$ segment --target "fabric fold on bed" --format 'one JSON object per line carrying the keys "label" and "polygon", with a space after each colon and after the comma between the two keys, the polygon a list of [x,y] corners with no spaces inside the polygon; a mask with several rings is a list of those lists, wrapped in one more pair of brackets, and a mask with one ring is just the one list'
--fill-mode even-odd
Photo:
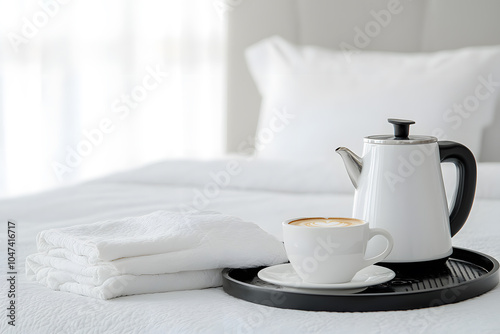
{"label": "fabric fold on bed", "polygon": [[184,212],[156,211],[148,215],[42,231],[37,238],[38,253],[26,257],[26,271],[27,277],[55,290],[66,291],[101,299],[108,299],[124,295],[216,287],[221,285],[221,270],[226,267],[237,268],[272,265],[287,262],[287,257],[282,243],[253,223],[245,222],[238,218],[213,212]]}

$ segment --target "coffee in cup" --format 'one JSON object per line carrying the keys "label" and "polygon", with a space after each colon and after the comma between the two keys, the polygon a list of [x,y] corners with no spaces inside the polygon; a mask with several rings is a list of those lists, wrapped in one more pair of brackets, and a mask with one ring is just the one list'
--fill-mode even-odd
{"label": "coffee in cup", "polygon": [[[391,253],[393,245],[393,239],[387,231],[379,228],[370,228],[367,222],[360,219],[336,217],[331,218],[317,217],[294,219],[283,222],[283,235],[285,247],[290,263],[304,282],[322,284],[332,284],[349,282],[359,270],[381,261]],[[382,235],[387,241],[387,245],[384,251],[376,256],[366,259],[365,254],[368,241],[376,235]]]}
{"label": "coffee in cup", "polygon": [[364,223],[363,221],[357,219],[349,218],[305,218],[292,221],[288,224],[300,226],[317,227],[347,227],[351,226],[360,225]]}

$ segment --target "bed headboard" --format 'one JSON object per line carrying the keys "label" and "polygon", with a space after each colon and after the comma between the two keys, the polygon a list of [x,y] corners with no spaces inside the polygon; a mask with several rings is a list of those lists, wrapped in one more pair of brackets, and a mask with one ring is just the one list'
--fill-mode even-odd
{"label": "bed headboard", "polygon": [[[225,0],[225,11],[228,28],[227,148],[229,152],[235,152],[239,144],[246,140],[255,133],[260,105],[260,97],[247,69],[243,53],[246,47],[264,38],[277,34],[297,44],[307,44],[339,49],[339,44],[343,42],[353,45],[356,26],[363,29],[366,24],[374,19],[370,11],[377,11],[388,8],[389,4],[399,2],[403,9],[399,14],[393,15],[389,24],[381,29],[380,34],[372,39],[366,50],[406,52],[432,51],[458,48],[468,46],[500,44],[500,1],[495,0],[318,0]],[[483,148],[479,161],[500,161],[500,151],[497,146],[500,141],[500,105],[493,123],[486,131],[483,138]]]}

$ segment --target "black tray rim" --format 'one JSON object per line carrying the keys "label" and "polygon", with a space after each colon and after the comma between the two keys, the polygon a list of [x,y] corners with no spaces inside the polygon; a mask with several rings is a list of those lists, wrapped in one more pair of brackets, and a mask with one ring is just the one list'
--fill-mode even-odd
{"label": "black tray rim", "polygon": [[[288,296],[314,298],[325,300],[349,301],[349,304],[354,307],[325,307],[315,306],[314,309],[303,308],[299,305],[290,305],[286,303],[278,305],[269,305],[269,298],[265,298],[266,305],[281,308],[304,310],[319,311],[356,312],[402,310],[424,308],[455,303],[478,296],[495,288],[499,282],[498,270],[500,266],[499,262],[493,257],[483,253],[476,251],[458,247],[453,247],[453,252],[450,258],[459,261],[470,262],[481,267],[487,271],[484,275],[472,280],[443,287],[430,288],[423,291],[415,291],[376,293],[359,293],[347,295],[343,294],[338,295],[306,294],[299,292],[274,290],[264,287],[257,286],[240,281],[230,276],[231,272],[242,269],[236,268],[227,268],[222,271],[223,281],[223,290],[234,297],[255,303],[260,304],[259,299],[267,295],[278,291]],[[454,289],[460,290],[461,287],[467,287],[468,293],[462,293],[455,299],[448,301],[444,301],[438,298],[440,301],[439,305],[430,305],[429,301],[435,300],[438,294]],[[356,306],[355,303],[360,303],[363,301],[372,301],[376,300],[380,301],[381,298],[385,300],[392,300],[395,306],[384,304],[379,307],[372,305],[362,305]],[[418,297],[418,301],[405,303],[401,300],[401,297]],[[483,263],[478,263],[464,259],[463,257],[470,258],[480,256]],[[245,290],[252,295],[247,297],[239,290]],[[485,268],[484,261],[489,262],[488,268]]]}

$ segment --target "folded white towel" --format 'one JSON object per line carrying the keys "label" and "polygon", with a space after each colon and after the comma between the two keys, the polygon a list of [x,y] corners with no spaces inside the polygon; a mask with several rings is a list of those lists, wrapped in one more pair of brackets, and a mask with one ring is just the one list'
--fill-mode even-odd
{"label": "folded white towel", "polygon": [[[179,213],[163,211],[158,211],[148,215],[44,231],[37,236],[38,253],[28,256],[26,260],[26,272],[28,277],[56,290],[68,291],[98,298],[107,299],[122,295],[212,287],[221,285],[220,269],[226,267],[240,268],[271,265],[286,262],[287,258],[282,243],[253,223],[245,222],[235,217],[212,212],[201,212]],[[117,282],[124,283],[125,287],[114,293],[111,289]]]}
{"label": "folded white towel", "polygon": [[221,269],[214,269],[194,271],[188,271],[176,273],[152,275],[132,275],[124,274],[110,277],[99,284],[93,284],[91,278],[73,274],[64,270],[61,270],[46,266],[42,266],[33,261],[26,265],[27,275],[30,279],[35,280],[44,285],[54,290],[64,291],[95,298],[102,299],[109,299],[121,296],[150,293],[157,293],[184,290],[202,289],[221,286],[222,282]]}

